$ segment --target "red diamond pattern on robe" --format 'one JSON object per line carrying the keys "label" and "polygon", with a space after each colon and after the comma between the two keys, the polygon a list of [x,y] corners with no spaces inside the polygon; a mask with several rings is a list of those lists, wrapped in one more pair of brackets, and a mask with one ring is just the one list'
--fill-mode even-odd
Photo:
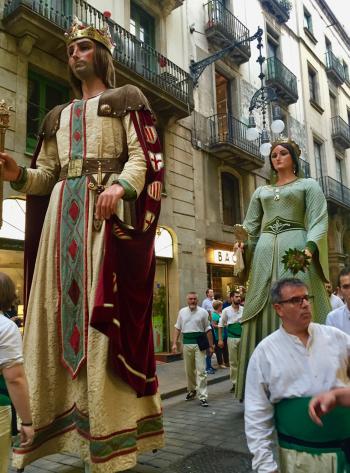
{"label": "red diamond pattern on robe", "polygon": [[70,215],[73,221],[76,221],[79,215],[79,207],[76,201],[74,200],[73,200],[70,207],[69,211],[69,215]]}
{"label": "red diamond pattern on robe", "polygon": [[70,287],[68,291],[68,293],[74,305],[77,305],[79,298],[80,294],[80,290],[78,285],[77,283],[73,278],[73,280]]}
{"label": "red diamond pattern on robe", "polygon": [[74,138],[77,142],[80,141],[81,137],[81,133],[79,131],[75,131],[73,137],[74,135]]}
{"label": "red diamond pattern on robe", "polygon": [[69,341],[72,348],[73,348],[75,354],[76,356],[79,351],[80,345],[80,333],[78,328],[76,324],[75,324],[73,329],[72,334]]}
{"label": "red diamond pattern on robe", "polygon": [[78,245],[75,239],[74,238],[70,245],[68,249],[69,252],[73,260],[75,259],[78,248]]}
{"label": "red diamond pattern on robe", "polygon": [[82,112],[82,109],[80,108],[76,108],[75,111],[76,116],[79,118]]}

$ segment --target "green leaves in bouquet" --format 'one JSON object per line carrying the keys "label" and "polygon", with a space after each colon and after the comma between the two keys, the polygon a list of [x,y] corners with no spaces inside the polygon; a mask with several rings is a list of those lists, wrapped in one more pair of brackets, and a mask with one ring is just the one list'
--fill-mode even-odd
{"label": "green leaves in bouquet", "polygon": [[291,248],[286,251],[282,258],[282,262],[284,265],[285,270],[289,271],[295,276],[300,271],[305,272],[311,263],[311,257],[306,254],[304,250],[300,250],[296,248]]}

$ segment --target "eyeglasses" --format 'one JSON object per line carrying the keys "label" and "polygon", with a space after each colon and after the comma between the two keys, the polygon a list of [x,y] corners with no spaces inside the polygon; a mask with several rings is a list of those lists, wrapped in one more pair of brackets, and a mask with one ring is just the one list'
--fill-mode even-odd
{"label": "eyeglasses", "polygon": [[280,301],[278,301],[278,304],[290,303],[289,304],[302,306],[304,300],[309,303],[313,301],[314,297],[314,296],[309,295],[305,295],[303,296],[297,297],[293,297],[289,299]]}

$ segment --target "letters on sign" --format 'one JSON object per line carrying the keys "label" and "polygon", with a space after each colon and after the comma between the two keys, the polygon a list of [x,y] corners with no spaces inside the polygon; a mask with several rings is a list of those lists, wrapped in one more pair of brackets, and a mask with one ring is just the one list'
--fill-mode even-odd
{"label": "letters on sign", "polygon": [[236,258],[235,253],[231,251],[221,250],[215,250],[213,251],[214,255],[214,263],[217,264],[231,265],[232,266],[236,264]]}

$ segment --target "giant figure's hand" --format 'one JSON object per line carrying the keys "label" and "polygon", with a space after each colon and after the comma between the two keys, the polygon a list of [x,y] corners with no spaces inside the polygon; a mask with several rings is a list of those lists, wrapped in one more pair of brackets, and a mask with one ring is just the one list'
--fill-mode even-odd
{"label": "giant figure's hand", "polygon": [[3,167],[3,180],[12,182],[17,180],[19,178],[21,170],[14,159],[11,156],[4,152],[5,153],[0,153],[0,162],[2,163]]}
{"label": "giant figure's hand", "polygon": [[124,196],[125,192],[124,188],[119,184],[113,184],[99,195],[96,205],[96,214],[95,216],[97,220],[102,220],[109,219],[113,213],[117,212],[116,211],[118,201]]}

